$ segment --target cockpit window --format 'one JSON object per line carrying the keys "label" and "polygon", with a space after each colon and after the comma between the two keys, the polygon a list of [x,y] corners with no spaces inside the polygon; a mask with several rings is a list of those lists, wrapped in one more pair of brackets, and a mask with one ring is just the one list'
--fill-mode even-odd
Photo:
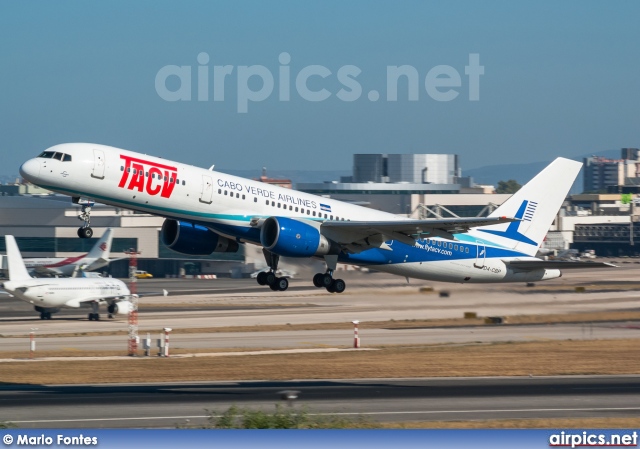
{"label": "cockpit window", "polygon": [[72,161],[72,159],[71,155],[67,154],[64,154],[63,160],[64,162],[71,161]]}
{"label": "cockpit window", "polygon": [[46,151],[42,153],[37,157],[46,158],[52,158],[54,154],[54,152],[53,152]]}
{"label": "cockpit window", "polygon": [[53,157],[53,158],[58,160],[62,160],[63,154],[64,153],[60,153],[56,152]]}

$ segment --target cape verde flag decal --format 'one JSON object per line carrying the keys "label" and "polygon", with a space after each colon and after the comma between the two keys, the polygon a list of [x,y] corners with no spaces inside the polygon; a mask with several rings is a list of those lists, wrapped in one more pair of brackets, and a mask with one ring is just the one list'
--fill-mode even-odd
{"label": "cape verde flag decal", "polygon": [[320,207],[321,211],[330,212],[331,212],[331,206],[326,204],[320,203]]}

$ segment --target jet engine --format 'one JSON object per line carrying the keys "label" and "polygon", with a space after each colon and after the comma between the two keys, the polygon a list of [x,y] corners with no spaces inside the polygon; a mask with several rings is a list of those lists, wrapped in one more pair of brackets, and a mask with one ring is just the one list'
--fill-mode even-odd
{"label": "jet engine", "polygon": [[129,314],[132,309],[132,305],[130,301],[120,301],[116,302],[109,306],[108,310],[110,314],[125,315]]}
{"label": "jet engine", "polygon": [[320,233],[319,229],[308,223],[298,220],[285,217],[268,217],[262,225],[260,236],[261,243],[264,248],[278,255],[288,257],[304,257],[319,256],[329,254],[332,244]]}
{"label": "jet engine", "polygon": [[161,232],[161,240],[166,246],[174,251],[190,255],[196,255],[203,256],[208,255],[214,252],[237,252],[239,246],[237,242],[217,234],[206,227],[190,223],[170,219],[166,219],[163,224]]}

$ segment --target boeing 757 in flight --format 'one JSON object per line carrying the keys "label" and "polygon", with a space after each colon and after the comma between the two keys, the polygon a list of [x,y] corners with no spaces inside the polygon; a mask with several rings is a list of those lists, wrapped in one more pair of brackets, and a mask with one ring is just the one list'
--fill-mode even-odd
{"label": "boeing 757 in flight", "polygon": [[327,271],[313,276],[314,285],[339,294],[345,290],[345,281],[333,277],[338,262],[372,268],[402,276],[430,280],[463,283],[533,282],[561,277],[561,268],[603,267],[608,264],[546,261],[534,257],[581,167],[581,163],[559,157],[486,218],[456,218],[432,220],[413,220],[347,203],[217,172],[113,147],[86,143],[69,143],[53,146],[21,165],[20,172],[24,179],[49,190],[71,196],[76,203],[83,204],[83,225],[77,232],[82,237],[92,237],[89,202],[94,201],[166,217],[161,233],[162,241],[171,249],[188,255],[207,255],[214,252],[236,252],[240,243],[260,245],[270,269],[257,277],[257,282],[276,291],[288,289],[288,279],[276,276],[279,256],[324,258]]}

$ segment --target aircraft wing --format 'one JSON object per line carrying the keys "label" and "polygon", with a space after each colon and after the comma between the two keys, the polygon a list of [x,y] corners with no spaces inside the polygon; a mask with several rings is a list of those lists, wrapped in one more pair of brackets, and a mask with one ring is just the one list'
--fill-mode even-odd
{"label": "aircraft wing", "polygon": [[[131,299],[132,295],[128,294],[126,295],[98,296],[76,299],[69,301],[64,304],[68,307],[72,307],[77,308],[81,306],[81,304],[96,301],[101,302],[115,300],[119,299],[124,300]],[[161,293],[157,293],[155,292],[138,295],[135,295],[136,297],[155,296],[168,296],[168,291],[163,289]]]}
{"label": "aircraft wing", "polygon": [[57,274],[58,272],[54,270],[52,270],[44,266],[41,265],[30,269],[28,270],[34,272],[32,273],[43,274]]}
{"label": "aircraft wing", "polygon": [[427,237],[440,237],[454,239],[453,233],[465,233],[471,228],[513,222],[519,219],[506,217],[485,217],[483,218],[453,218],[426,220],[369,221],[365,222],[351,221],[326,221],[321,226],[323,235],[353,251],[362,250],[372,246],[388,249],[383,242],[392,239],[410,245],[414,245],[416,239]]}
{"label": "aircraft wing", "polygon": [[605,262],[575,261],[563,261],[525,260],[514,260],[512,261],[503,261],[507,266],[517,270],[526,271],[541,269],[573,269],[596,268],[610,268],[618,266]]}
{"label": "aircraft wing", "polygon": [[115,295],[111,296],[98,296],[73,299],[64,304],[65,306],[75,308],[80,307],[84,303],[96,302],[100,302],[118,299],[124,299],[130,297],[130,295]]}

